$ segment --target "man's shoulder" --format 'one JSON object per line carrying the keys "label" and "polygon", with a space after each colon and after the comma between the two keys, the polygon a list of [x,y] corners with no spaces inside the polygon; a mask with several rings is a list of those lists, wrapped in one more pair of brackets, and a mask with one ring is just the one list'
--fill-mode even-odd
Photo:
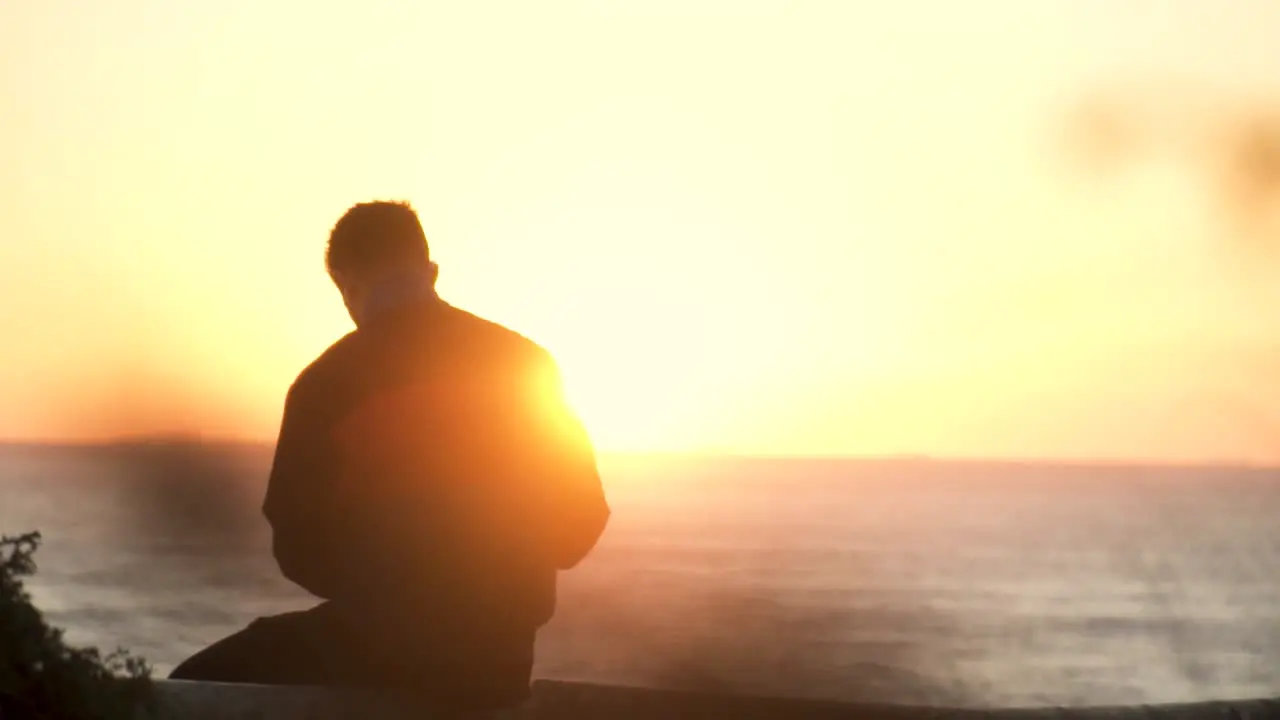
{"label": "man's shoulder", "polygon": [[550,352],[543,346],[526,336],[504,325],[471,312],[450,306],[449,311],[452,316],[452,324],[466,335],[472,348],[493,358],[519,364],[536,365],[555,364]]}
{"label": "man's shoulder", "polygon": [[[440,323],[431,334],[444,330],[443,335],[436,335],[436,340],[447,344],[453,352],[459,352],[475,370],[496,372],[502,375],[534,373],[538,375],[558,374],[558,368],[552,355],[546,348],[524,335],[499,323],[450,305],[444,305],[443,314],[435,317],[434,321]],[[369,356],[370,347],[359,331],[352,331],[333,343],[298,374],[289,390],[291,396],[314,392],[324,394],[336,383],[341,384],[347,376]]]}
{"label": "man's shoulder", "polygon": [[350,357],[354,354],[357,343],[357,332],[351,331],[333,343],[299,372],[290,389],[291,394],[303,391],[309,388],[324,384],[343,367],[350,363]]}

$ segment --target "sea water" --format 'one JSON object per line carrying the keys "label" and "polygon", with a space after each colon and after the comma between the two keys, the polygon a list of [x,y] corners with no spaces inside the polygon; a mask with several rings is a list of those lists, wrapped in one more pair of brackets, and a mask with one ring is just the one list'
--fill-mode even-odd
{"label": "sea water", "polygon": [[[916,459],[875,460],[604,456],[600,464],[614,515],[598,547],[580,567],[562,576],[558,617],[540,634],[537,677],[882,701],[996,706],[1160,702],[1280,695],[1280,471],[1253,468],[1093,466],[1045,463],[945,462]],[[40,531],[39,572],[28,584],[37,603],[74,643],[130,648],[165,673],[192,652],[264,615],[307,607],[317,601],[279,576],[260,509],[270,447],[159,445],[88,448],[10,446],[0,450],[0,532]]]}

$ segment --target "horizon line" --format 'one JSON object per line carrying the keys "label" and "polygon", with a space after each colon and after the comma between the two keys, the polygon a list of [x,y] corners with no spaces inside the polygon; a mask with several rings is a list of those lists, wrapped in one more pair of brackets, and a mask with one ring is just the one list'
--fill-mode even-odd
{"label": "horizon line", "polygon": [[[1280,460],[1257,460],[1226,458],[1192,460],[1127,458],[996,455],[951,455],[920,452],[873,453],[805,452],[786,453],[715,450],[598,450],[597,455],[605,457],[661,459],[665,458],[745,460],[889,462],[1007,465],[1033,465],[1087,468],[1214,469],[1280,470]],[[81,450],[104,449],[148,445],[191,445],[253,447],[268,450],[276,444],[274,440],[177,434],[170,435],[158,434],[95,439],[18,439],[0,438],[0,449],[11,448]]]}

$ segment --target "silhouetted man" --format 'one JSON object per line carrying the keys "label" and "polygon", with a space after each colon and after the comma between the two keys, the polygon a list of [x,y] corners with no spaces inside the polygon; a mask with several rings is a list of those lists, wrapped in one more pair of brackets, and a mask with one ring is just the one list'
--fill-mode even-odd
{"label": "silhouetted man", "polygon": [[563,400],[556,366],[547,352],[523,336],[444,303],[434,291],[438,272],[416,214],[407,204],[376,202],[353,206],[331,230],[326,265],[357,327],[304,369],[289,390],[263,511],[273,530],[273,552],[284,575],[326,601],[308,611],[263,618],[190,658],[172,673],[173,678],[276,684],[354,685],[410,689],[442,710],[485,713],[518,704],[528,696],[535,634],[553,615],[557,571],[574,567],[594,546],[609,516],[589,439]]}

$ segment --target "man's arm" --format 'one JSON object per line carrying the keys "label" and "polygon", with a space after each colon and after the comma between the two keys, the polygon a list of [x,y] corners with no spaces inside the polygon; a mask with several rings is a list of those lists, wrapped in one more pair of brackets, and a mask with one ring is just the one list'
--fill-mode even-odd
{"label": "man's arm", "polygon": [[334,596],[337,583],[334,570],[335,513],[331,495],[333,463],[324,461],[328,439],[311,397],[300,379],[290,389],[286,397],[284,412],[262,511],[273,529],[273,553],[282,572],[287,578],[320,598],[330,599]]}
{"label": "man's arm", "polygon": [[563,391],[561,375],[554,361],[548,355],[539,369],[537,403],[540,411],[534,414],[535,462],[538,466],[534,474],[544,499],[542,531],[551,559],[557,568],[567,571],[581,562],[597,543],[605,528],[611,512],[606,500],[598,470],[595,452],[585,427],[569,405]]}

